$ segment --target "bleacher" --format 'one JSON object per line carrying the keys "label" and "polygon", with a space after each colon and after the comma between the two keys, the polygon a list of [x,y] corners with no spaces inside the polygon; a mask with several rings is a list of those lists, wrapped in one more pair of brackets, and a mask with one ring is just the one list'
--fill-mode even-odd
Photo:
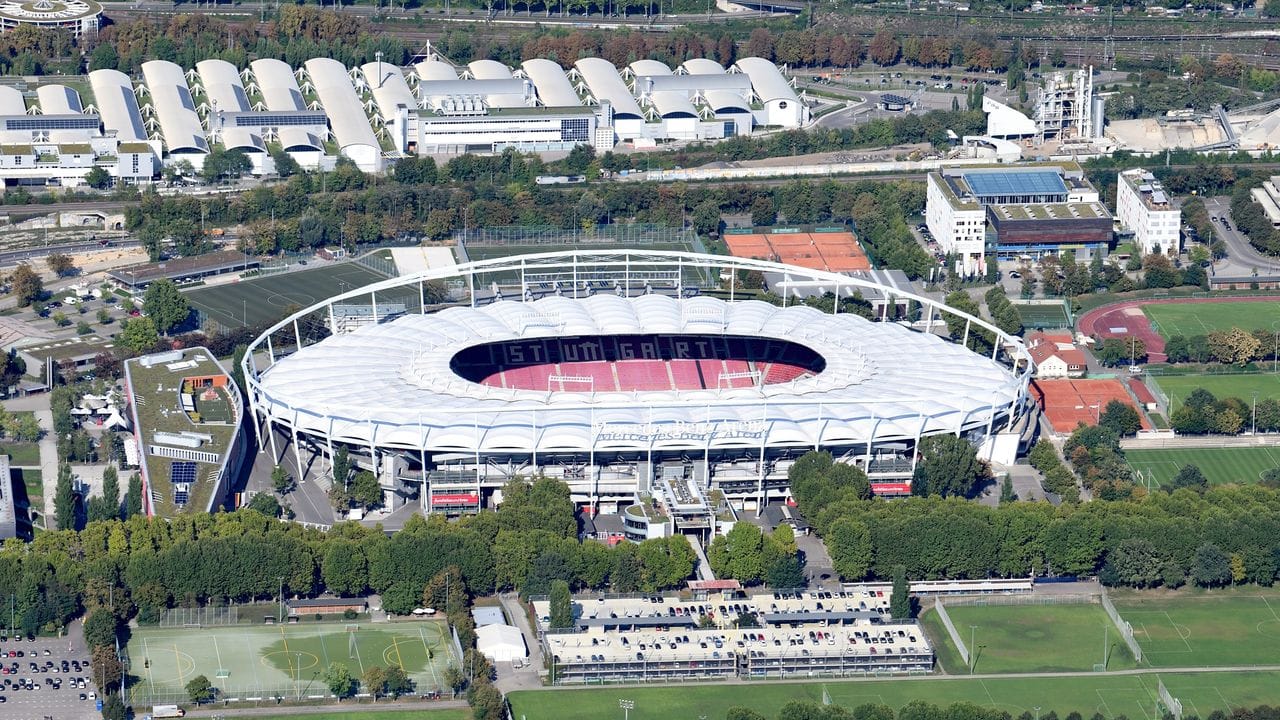
{"label": "bleacher", "polygon": [[[675,368],[672,366],[672,374],[668,373],[667,364],[660,360],[629,360],[616,363],[618,386],[625,391],[671,390]],[[680,386],[681,379],[676,377],[677,388],[685,389],[696,387],[696,385]]]}
{"label": "bleacher", "polygon": [[572,392],[603,392],[614,391],[618,390],[611,362],[595,361],[593,362],[567,363],[558,364],[555,368],[555,374],[567,376],[590,377],[593,381],[590,387],[583,383],[552,383],[552,390],[561,389]]}
{"label": "bleacher", "polygon": [[669,364],[676,389],[683,390],[694,390],[704,388],[705,373],[700,373],[700,367],[704,363],[713,361],[693,360],[671,360]]}

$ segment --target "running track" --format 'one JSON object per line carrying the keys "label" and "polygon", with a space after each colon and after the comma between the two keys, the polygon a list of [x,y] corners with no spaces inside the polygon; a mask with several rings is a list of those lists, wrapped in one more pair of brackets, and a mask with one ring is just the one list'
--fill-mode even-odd
{"label": "running track", "polygon": [[1276,296],[1248,296],[1242,297],[1180,298],[1163,298],[1136,300],[1100,307],[1081,315],[1078,320],[1078,331],[1089,337],[1129,339],[1134,336],[1143,341],[1148,354],[1148,362],[1155,363],[1165,362],[1167,358],[1164,352],[1165,341],[1153,327],[1141,307],[1153,304],[1237,302],[1274,302],[1280,299]]}

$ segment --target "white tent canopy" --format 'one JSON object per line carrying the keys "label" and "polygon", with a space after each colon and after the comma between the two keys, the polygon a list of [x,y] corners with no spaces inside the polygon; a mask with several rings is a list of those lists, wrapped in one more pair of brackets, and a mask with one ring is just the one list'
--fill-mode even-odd
{"label": "white tent canopy", "polygon": [[527,658],[528,654],[522,633],[515,627],[508,625],[495,625],[482,626],[476,629],[476,643],[478,651],[493,662],[508,662]]}

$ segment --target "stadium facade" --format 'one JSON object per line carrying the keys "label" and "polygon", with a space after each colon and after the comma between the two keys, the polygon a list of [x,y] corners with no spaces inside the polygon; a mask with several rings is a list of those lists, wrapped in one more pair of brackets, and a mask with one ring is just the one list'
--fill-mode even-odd
{"label": "stadium facade", "polygon": [[404,68],[380,60],[351,68],[331,58],[311,58],[297,68],[275,59],[258,59],[241,69],[221,59],[202,60],[188,70],[163,59],[143,63],[140,79],[107,69],[89,72],[90,99],[65,84],[44,85],[33,91],[0,85],[0,165],[7,183],[77,185],[97,166],[124,183],[146,182],[158,175],[162,165],[185,161],[198,171],[213,146],[243,151],[258,176],[276,171],[272,151],[284,151],[306,169],[332,168],[340,156],[367,172],[380,172],[398,157],[500,151],[509,147],[531,152],[562,151],[587,144],[602,152],[622,142],[645,148],[676,140],[711,140],[752,133],[757,128],[797,128],[809,122],[809,109],[782,71],[770,61],[745,57],[728,69],[708,59],[692,59],[674,68],[650,59],[619,68],[600,58],[582,58],[566,69],[549,60],[533,59],[514,69],[489,59],[456,66],[432,53],[423,62]]}
{"label": "stadium facade", "polygon": [[[385,489],[400,502],[415,497],[427,511],[464,512],[486,504],[511,477],[543,475],[562,478],[583,506],[611,511],[647,494],[692,517],[709,511],[713,490],[743,508],[788,497],[787,468],[809,450],[826,450],[882,479],[910,477],[921,438],[948,432],[994,447],[1007,429],[1024,421],[1032,361],[1020,340],[935,301],[860,278],[755,260],[685,252],[603,251],[553,252],[477,261],[382,282],[317,303],[277,324],[254,342],[242,363],[251,413],[278,459],[291,449],[300,467],[305,455],[329,458],[342,445],[357,464],[375,471]],[[868,290],[903,299],[872,319],[839,310],[825,312],[795,300],[817,289],[847,298]],[[334,308],[363,302],[372,309],[408,299],[409,312],[341,331]],[[982,356],[935,333],[947,315],[959,318],[963,340],[980,331],[997,339],[993,350]],[[737,286],[739,273],[757,273],[769,279],[769,290],[783,298],[781,305],[762,302]],[[452,301],[434,305],[422,302],[439,287],[450,287]],[[910,316],[893,317],[889,309],[912,308]]]}

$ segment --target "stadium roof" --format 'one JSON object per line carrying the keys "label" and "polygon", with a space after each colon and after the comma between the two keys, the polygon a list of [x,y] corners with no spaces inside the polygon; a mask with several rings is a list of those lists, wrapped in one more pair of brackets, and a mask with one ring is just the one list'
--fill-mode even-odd
{"label": "stadium roof", "polygon": [[379,109],[384,121],[389,121],[395,117],[400,106],[416,111],[418,107],[418,100],[410,89],[400,68],[396,65],[384,62],[373,62],[361,66],[361,71]]}
{"label": "stadium roof", "polygon": [[[296,422],[299,430],[366,444],[371,441],[395,447],[510,452],[607,447],[633,450],[651,448],[794,446],[912,438],[919,434],[971,428],[1020,400],[1024,382],[1000,364],[936,336],[850,314],[833,315],[805,306],[780,307],[757,301],[730,303],[703,295],[682,301],[659,293],[629,298],[601,294],[579,299],[552,295],[532,302],[502,301],[478,307],[453,307],[428,316],[415,314],[329,338],[278,360],[254,379],[256,407]],[[716,318],[724,334],[782,339],[810,347],[824,357],[827,368],[816,376],[762,387],[710,390],[615,392],[549,392],[492,387],[465,381],[449,368],[452,356],[467,346],[517,339],[552,336],[707,332],[709,318]],[[352,362],[360,363],[361,372],[353,376]]]}
{"label": "stadium roof", "polygon": [[582,58],[575,63],[575,67],[597,101],[611,103],[615,116],[635,118],[643,118],[643,113],[636,100],[619,75],[614,65],[606,60],[598,58]]}
{"label": "stadium roof", "polygon": [[458,74],[454,68],[448,64],[437,60],[426,60],[415,65],[415,70],[420,80],[424,81],[433,80],[454,80],[458,79]]}
{"label": "stadium roof", "polygon": [[581,105],[581,101],[561,67],[552,61],[541,59],[529,59],[522,64],[525,75],[534,83],[540,103],[548,107],[575,107]]}
{"label": "stadium roof", "polygon": [[759,57],[750,57],[740,59],[736,62],[735,66],[750,78],[754,93],[761,101],[766,103],[778,100],[800,101],[797,94],[773,62]]}
{"label": "stadium roof", "polygon": [[89,73],[89,78],[97,108],[106,130],[115,132],[119,142],[132,142],[145,141],[147,137],[135,95],[128,76],[116,70],[100,69]]}
{"label": "stadium roof", "polygon": [[482,59],[471,62],[468,66],[468,70],[473,78],[479,80],[492,80],[511,79],[513,76],[511,69],[499,62],[487,59]]}
{"label": "stadium roof", "polygon": [[249,110],[248,98],[236,67],[222,59],[210,59],[198,62],[196,66],[208,103],[218,110],[232,112]]}
{"label": "stadium roof", "polygon": [[38,87],[37,92],[41,113],[46,115],[69,114],[78,114],[83,112],[83,106],[78,92],[64,85],[52,84]]}
{"label": "stadium roof", "polygon": [[274,59],[258,59],[250,63],[255,82],[267,108],[272,111],[289,111],[304,110],[306,106],[292,69],[282,61]]}
{"label": "stadium roof", "polygon": [[343,153],[352,158],[364,171],[381,168],[381,148],[348,75],[346,67],[340,62],[329,58],[314,58],[305,62],[305,68],[321,104],[329,119],[332,131]]}
{"label": "stadium roof", "polygon": [[170,152],[188,152],[207,153],[209,149],[207,140],[182,68],[175,63],[161,60],[153,60],[142,64],[143,75],[150,94],[149,103],[156,113],[165,144]]}
{"label": "stadium roof", "polygon": [[974,196],[981,197],[1016,195],[1067,193],[1067,188],[1059,172],[1055,170],[972,170],[961,173]]}
{"label": "stadium roof", "polygon": [[21,115],[26,113],[26,105],[21,92],[13,87],[5,85],[0,85],[0,115]]}

